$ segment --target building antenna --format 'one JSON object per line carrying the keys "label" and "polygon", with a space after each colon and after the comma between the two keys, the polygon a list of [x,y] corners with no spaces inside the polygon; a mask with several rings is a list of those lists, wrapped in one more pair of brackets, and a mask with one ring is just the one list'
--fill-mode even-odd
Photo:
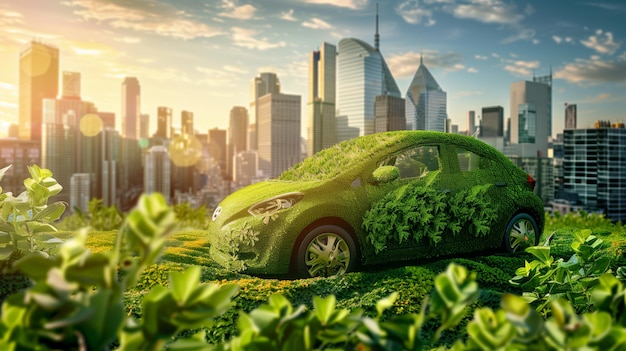
{"label": "building antenna", "polygon": [[379,29],[378,25],[379,19],[379,5],[377,1],[376,6],[376,28],[374,41],[375,43],[375,47],[376,51],[379,51],[380,42]]}

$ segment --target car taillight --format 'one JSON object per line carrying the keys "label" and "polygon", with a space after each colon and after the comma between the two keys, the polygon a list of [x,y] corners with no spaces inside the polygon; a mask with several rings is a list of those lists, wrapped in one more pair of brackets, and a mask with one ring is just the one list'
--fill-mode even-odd
{"label": "car taillight", "polygon": [[536,182],[533,177],[529,174],[527,174],[527,180],[529,187],[533,192],[536,184]]}

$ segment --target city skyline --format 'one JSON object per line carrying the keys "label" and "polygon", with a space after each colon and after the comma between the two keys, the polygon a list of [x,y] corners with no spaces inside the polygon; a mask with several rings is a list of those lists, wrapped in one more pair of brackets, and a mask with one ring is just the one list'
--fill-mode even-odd
{"label": "city skyline", "polygon": [[[194,113],[194,125],[201,133],[214,128],[227,129],[230,111],[235,106],[250,107],[249,81],[262,72],[275,72],[281,80],[281,93],[301,95],[303,102],[301,135],[306,136],[306,98],[308,94],[308,55],[326,41],[335,45],[343,38],[357,38],[374,46],[376,2],[371,0],[333,1],[328,0],[276,1],[219,1],[215,3],[178,3],[171,1],[78,0],[41,2],[27,0],[0,4],[0,120],[5,128],[7,123],[18,123],[19,54],[35,39],[59,48],[60,70],[81,73],[82,99],[94,102],[99,111],[115,112],[118,131],[122,118],[121,86],[125,77],[136,77],[141,85],[141,113],[150,115],[150,135],[155,131],[158,105],[172,108],[175,117],[184,110]],[[509,118],[509,84],[553,73],[553,135],[564,128],[564,103],[577,104],[578,127],[590,127],[597,119],[624,121],[626,98],[622,92],[626,83],[626,31],[619,22],[626,12],[626,5],[616,1],[595,2],[531,1],[524,3],[496,0],[434,1],[379,1],[380,48],[403,96],[418,65],[420,55],[448,95],[448,117],[463,130],[467,129],[467,111],[495,105],[505,106],[504,117]]]}

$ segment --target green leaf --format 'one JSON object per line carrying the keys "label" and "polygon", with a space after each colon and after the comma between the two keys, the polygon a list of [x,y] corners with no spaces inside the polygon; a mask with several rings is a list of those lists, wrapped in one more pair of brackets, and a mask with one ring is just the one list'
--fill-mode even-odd
{"label": "green leaf", "polygon": [[174,271],[170,272],[170,282],[173,298],[182,304],[185,305],[196,287],[198,287],[200,280],[201,271],[199,266],[191,266],[183,272],[178,272]]}
{"label": "green leaf", "polygon": [[548,246],[533,246],[526,248],[526,250],[525,251],[531,254],[536,258],[542,263],[547,266],[551,266],[553,259],[550,253],[550,247]]}
{"label": "green leaf", "polygon": [[327,325],[335,309],[336,298],[334,295],[330,295],[325,298],[322,298],[318,296],[315,296],[313,302],[315,313],[318,319],[322,325]]}

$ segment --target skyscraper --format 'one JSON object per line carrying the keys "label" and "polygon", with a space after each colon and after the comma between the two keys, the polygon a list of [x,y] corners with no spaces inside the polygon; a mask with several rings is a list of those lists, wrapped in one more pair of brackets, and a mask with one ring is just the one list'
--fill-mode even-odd
{"label": "skyscraper", "polygon": [[576,129],[577,125],[577,105],[575,104],[571,104],[565,103],[565,120],[564,129]]}
{"label": "skyscraper", "polygon": [[29,47],[21,52],[19,63],[20,68],[19,77],[19,138],[23,140],[29,140],[40,141],[42,132],[43,106],[43,99],[48,98],[53,99],[57,97],[59,81],[59,52],[58,48],[38,42],[32,41]]}
{"label": "skyscraper", "polygon": [[126,77],[122,84],[122,113],[121,117],[122,129],[122,136],[129,140],[139,140],[140,138],[141,119],[140,90],[140,85],[138,79],[135,77]]}
{"label": "skyscraper", "polygon": [[228,149],[227,162],[228,174],[231,179],[234,179],[234,159],[239,153],[247,150],[248,110],[242,106],[235,106],[230,110],[228,136]]}
{"label": "skyscraper", "polygon": [[171,162],[169,158],[167,148],[162,145],[154,145],[144,153],[145,172],[144,173],[144,193],[151,193],[158,192],[162,194],[168,203],[170,203],[171,195],[170,187],[171,177]]}
{"label": "skyscraper", "polygon": [[473,135],[474,131],[475,133],[476,125],[475,116],[475,112],[474,110],[470,110],[469,112],[468,110],[468,124],[467,135]]}
{"label": "skyscraper", "polygon": [[160,106],[157,109],[157,128],[155,136],[161,138],[169,139],[173,136],[171,135],[172,119],[172,109],[168,107]]}
{"label": "skyscraper", "polygon": [[248,147],[252,150],[256,150],[258,145],[257,136],[258,125],[257,100],[264,95],[272,93],[276,94],[280,94],[280,82],[276,74],[271,72],[262,72],[259,76],[252,79],[250,87],[250,104],[249,115],[251,120],[249,126],[250,129],[248,139]]}
{"label": "skyscraper", "polygon": [[406,130],[405,103],[405,99],[389,95],[380,95],[375,97],[375,125],[374,132],[382,132],[400,130]]}
{"label": "skyscraper", "polygon": [[336,46],[324,42],[318,51],[314,51],[309,54],[309,97],[307,106],[308,112],[307,149],[307,155],[311,155],[336,143],[335,106],[336,68]]}
{"label": "skyscraper", "polygon": [[493,106],[491,107],[482,107],[482,115],[481,126],[479,136],[482,137],[504,137],[504,114],[502,106]]}
{"label": "skyscraper", "polygon": [[378,11],[377,9],[376,20],[375,43],[374,47],[364,41],[353,38],[340,39],[338,46],[337,65],[336,117],[338,142],[373,133],[375,117],[374,105],[376,96],[386,95],[402,97],[398,87],[379,49],[380,41],[378,30]]}
{"label": "skyscraper", "polygon": [[601,122],[596,124],[596,128],[580,129],[565,129],[563,135],[564,158],[563,165],[564,191],[577,195],[583,205],[590,209],[597,208],[603,210],[606,217],[614,221],[626,221],[626,131],[624,124]]}
{"label": "skyscraper", "polygon": [[268,94],[258,99],[257,107],[258,121],[258,165],[266,177],[273,178],[277,176],[300,161],[300,157],[301,97],[297,95],[277,94]]}
{"label": "skyscraper", "polygon": [[420,63],[406,93],[406,113],[407,129],[412,130],[431,130],[444,132],[447,115],[447,107],[446,103],[447,97],[446,93],[441,88],[423,62],[423,58],[420,56]]}
{"label": "skyscraper", "polygon": [[62,80],[62,97],[66,99],[71,98],[80,98],[81,94],[81,74],[78,72],[63,71]]}
{"label": "skyscraper", "polygon": [[551,76],[534,77],[532,81],[513,82],[510,87],[510,107],[511,115],[510,144],[529,144],[522,147],[522,156],[535,156],[537,152],[543,155],[547,155],[548,143],[548,139],[551,135],[552,131],[552,120],[551,116],[552,98],[552,82]]}
{"label": "skyscraper", "polygon": [[208,130],[208,153],[219,166],[220,170],[220,176],[224,178],[227,174],[227,163],[226,159],[227,155],[227,130],[215,128]]}
{"label": "skyscraper", "polygon": [[181,112],[181,134],[192,135],[194,134],[194,119],[193,112],[184,110],[182,111]]}

